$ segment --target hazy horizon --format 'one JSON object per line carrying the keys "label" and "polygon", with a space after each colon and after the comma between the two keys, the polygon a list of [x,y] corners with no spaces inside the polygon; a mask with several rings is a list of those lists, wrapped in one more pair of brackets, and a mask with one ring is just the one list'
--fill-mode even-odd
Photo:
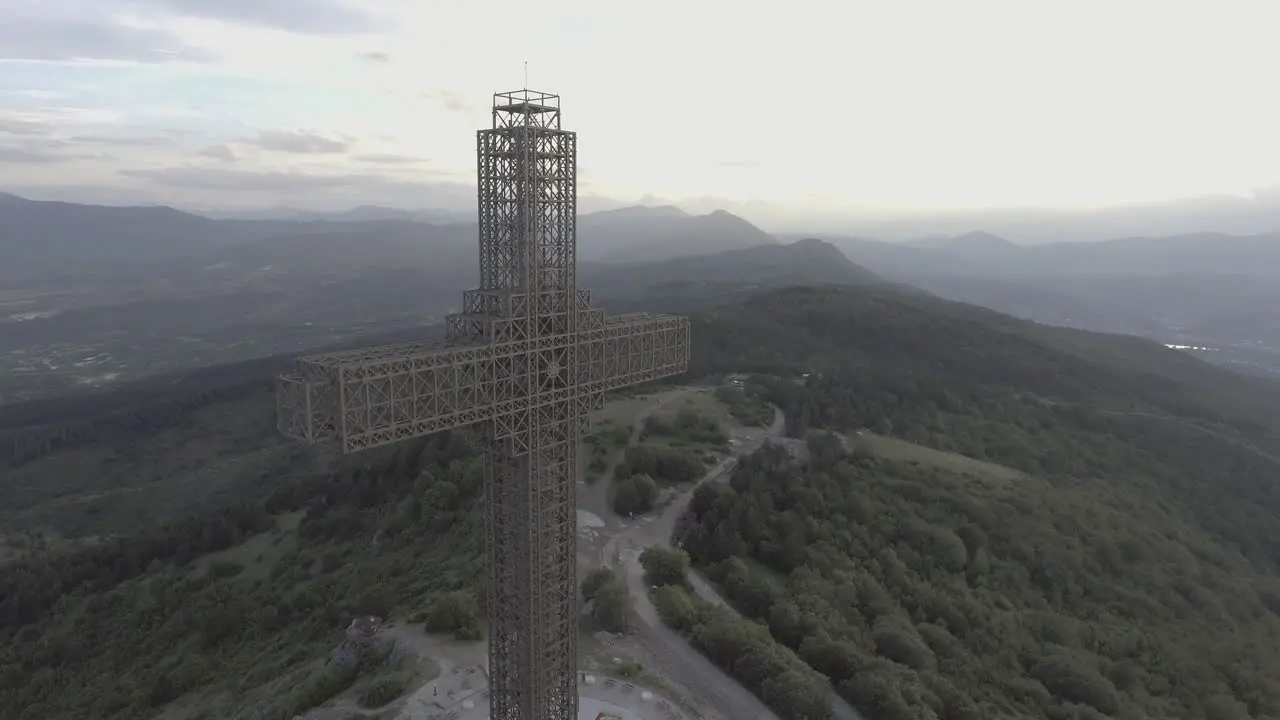
{"label": "hazy horizon", "polygon": [[[1213,196],[1180,199],[1164,203],[1122,205],[1092,210],[1040,208],[987,208],[950,212],[940,211],[897,214],[825,215],[787,216],[763,203],[735,203],[714,197],[677,202],[648,195],[631,202],[591,195],[579,201],[579,212],[585,214],[637,207],[674,207],[690,215],[702,215],[725,209],[786,240],[810,235],[835,240],[854,236],[869,239],[901,241],[987,232],[1019,244],[1108,240],[1129,237],[1173,236],[1207,232],[1239,235],[1280,232],[1280,192],[1270,190],[1251,197]],[[0,192],[36,201],[56,201],[113,206],[167,207],[212,218],[295,219],[335,217],[359,209],[381,210],[361,219],[400,217],[435,224],[469,222],[476,211],[472,187],[460,184],[448,197],[457,201],[446,204],[410,204],[370,203],[314,206],[270,205],[236,208],[133,201],[128,198],[88,198],[57,188],[27,194],[0,186]]]}
{"label": "hazy horizon", "polygon": [[580,1],[506,7],[425,9],[405,0],[139,0],[116,4],[52,0],[39,6],[0,7],[0,188],[33,198],[230,211],[276,207],[336,211],[361,205],[464,210],[474,205],[474,130],[487,125],[491,93],[523,85],[522,61],[529,61],[529,86],[562,95],[565,126],[580,133],[580,193],[583,212],[637,204],[673,204],[696,213],[724,207],[771,230],[838,229],[878,220],[1047,210],[1061,213],[1263,192],[1273,198],[1280,183],[1280,145],[1272,137],[1280,111],[1267,92],[1267,68],[1280,65],[1280,47],[1267,41],[1267,4],[1248,0],[1177,7],[1149,2],[1036,4],[989,0],[959,6],[938,1],[789,6],[785,16],[718,4],[650,4],[637,13]]}

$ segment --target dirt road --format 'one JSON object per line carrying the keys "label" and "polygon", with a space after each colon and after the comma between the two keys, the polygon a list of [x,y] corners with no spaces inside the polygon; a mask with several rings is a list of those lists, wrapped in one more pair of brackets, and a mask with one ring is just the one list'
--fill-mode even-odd
{"label": "dirt road", "polygon": [[[619,569],[623,573],[643,626],[637,637],[654,655],[673,666],[662,670],[672,672],[690,687],[699,690],[710,705],[730,718],[776,718],[775,714],[756,697],[689,645],[684,638],[663,624],[649,598],[638,556],[644,548],[653,545],[669,546],[677,521],[685,512],[695,489],[703,483],[726,481],[737,466],[738,458],[752,453],[770,439],[781,438],[785,428],[785,416],[775,406],[772,426],[741,438],[732,455],[707,472],[699,482],[679,495],[653,520],[627,528],[610,539],[603,548],[601,562]],[[688,578],[696,594],[705,601],[734,611],[705,579],[691,571]],[[858,712],[832,691],[829,699],[834,720],[863,720]]]}
{"label": "dirt road", "polygon": [[638,559],[642,547],[628,546],[623,554],[624,561],[620,569],[635,603],[635,609],[640,621],[633,636],[652,656],[659,672],[673,678],[678,678],[681,684],[693,691],[702,702],[704,713],[709,716],[732,720],[747,718],[766,720],[777,720],[777,716],[754,695],[695,649],[680,635],[663,624],[650,600]]}
{"label": "dirt road", "polygon": [[[681,682],[703,700],[707,714],[733,720],[743,719],[776,720],[777,716],[753,694],[688,644],[684,638],[663,624],[650,600],[638,557],[645,547],[656,544],[669,544],[676,522],[685,511],[695,489],[703,483],[727,478],[737,464],[738,457],[753,452],[769,438],[780,436],[785,424],[782,414],[777,408],[771,428],[739,430],[733,456],[726,458],[706,473],[700,481],[678,495],[664,507],[657,517],[628,522],[616,518],[607,531],[617,531],[600,550],[600,564],[614,567],[622,575],[635,602],[635,609],[640,621],[634,637],[654,658],[660,672]],[[636,423],[636,428],[643,428],[642,416]],[[638,437],[638,429],[633,429],[632,442]]]}
{"label": "dirt road", "polygon": [[[695,593],[700,599],[738,614],[736,609],[723,600],[714,587],[698,573],[690,570],[688,579]],[[829,698],[830,707],[834,720],[863,720],[862,716],[842,698],[832,691]]]}
{"label": "dirt road", "polygon": [[[578,507],[592,513],[600,518],[608,525],[616,525],[617,517],[613,513],[608,501],[608,491],[623,456],[623,452],[617,452],[610,460],[603,474],[596,482],[586,485],[580,490],[578,498]],[[665,403],[669,405],[688,393],[697,392],[696,388],[679,388],[673,391],[669,390],[654,395],[654,402],[648,405],[634,417],[626,447],[634,446],[638,443],[648,417]]]}

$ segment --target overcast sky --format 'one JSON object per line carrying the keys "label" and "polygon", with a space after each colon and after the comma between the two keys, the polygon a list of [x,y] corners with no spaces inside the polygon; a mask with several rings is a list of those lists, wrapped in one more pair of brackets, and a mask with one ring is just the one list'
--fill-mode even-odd
{"label": "overcast sky", "polygon": [[522,62],[529,60],[529,87],[562,94],[565,125],[579,132],[581,193],[625,201],[664,199],[695,206],[750,201],[791,215],[812,212],[1026,206],[1087,207],[1218,193],[1239,193],[1280,184],[1280,105],[1274,86],[1280,46],[1275,40],[1276,0],[846,0],[771,2],[660,0],[626,4],[582,0],[446,2],[431,0],[0,0],[0,188],[35,195],[112,202],[167,202],[190,207],[335,207],[366,203],[411,207],[468,207],[473,190],[475,128],[487,126],[491,93],[522,86]]}

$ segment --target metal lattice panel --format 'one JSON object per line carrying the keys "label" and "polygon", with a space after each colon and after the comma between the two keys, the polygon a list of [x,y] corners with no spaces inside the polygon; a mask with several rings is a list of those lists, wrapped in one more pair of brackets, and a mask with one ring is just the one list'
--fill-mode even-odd
{"label": "metal lattice panel", "polygon": [[577,449],[590,412],[601,407],[607,391],[685,372],[689,355],[689,322],[682,317],[641,313],[611,317],[591,306],[589,290],[576,288],[576,134],[560,129],[559,97],[527,90],[494,95],[493,127],[478,132],[480,287],[464,293],[462,312],[448,317],[445,340],[370,348],[301,358],[295,372],[278,378],[278,427],[284,435],[306,442],[335,442],[348,453],[452,428],[480,424],[488,443],[486,490],[491,717],[506,720],[572,720],[577,717],[576,662],[577,602],[575,571]]}

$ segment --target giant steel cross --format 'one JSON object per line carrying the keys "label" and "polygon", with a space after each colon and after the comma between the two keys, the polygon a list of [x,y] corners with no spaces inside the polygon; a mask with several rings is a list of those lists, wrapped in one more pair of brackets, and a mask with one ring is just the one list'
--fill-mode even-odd
{"label": "giant steel cross", "polygon": [[478,131],[480,286],[463,295],[463,311],[449,316],[444,340],[372,348],[300,358],[295,371],[277,379],[278,427],[286,436],[308,442],[334,442],[349,453],[457,427],[477,425],[487,441],[486,508],[491,717],[503,720],[577,720],[576,645],[578,607],[575,563],[577,450],[591,411],[602,406],[604,392],[685,372],[689,354],[689,323],[683,317],[651,314],[611,316],[591,306],[589,291],[576,287],[576,133],[560,128],[559,96],[524,90],[494,95],[491,128]]}

